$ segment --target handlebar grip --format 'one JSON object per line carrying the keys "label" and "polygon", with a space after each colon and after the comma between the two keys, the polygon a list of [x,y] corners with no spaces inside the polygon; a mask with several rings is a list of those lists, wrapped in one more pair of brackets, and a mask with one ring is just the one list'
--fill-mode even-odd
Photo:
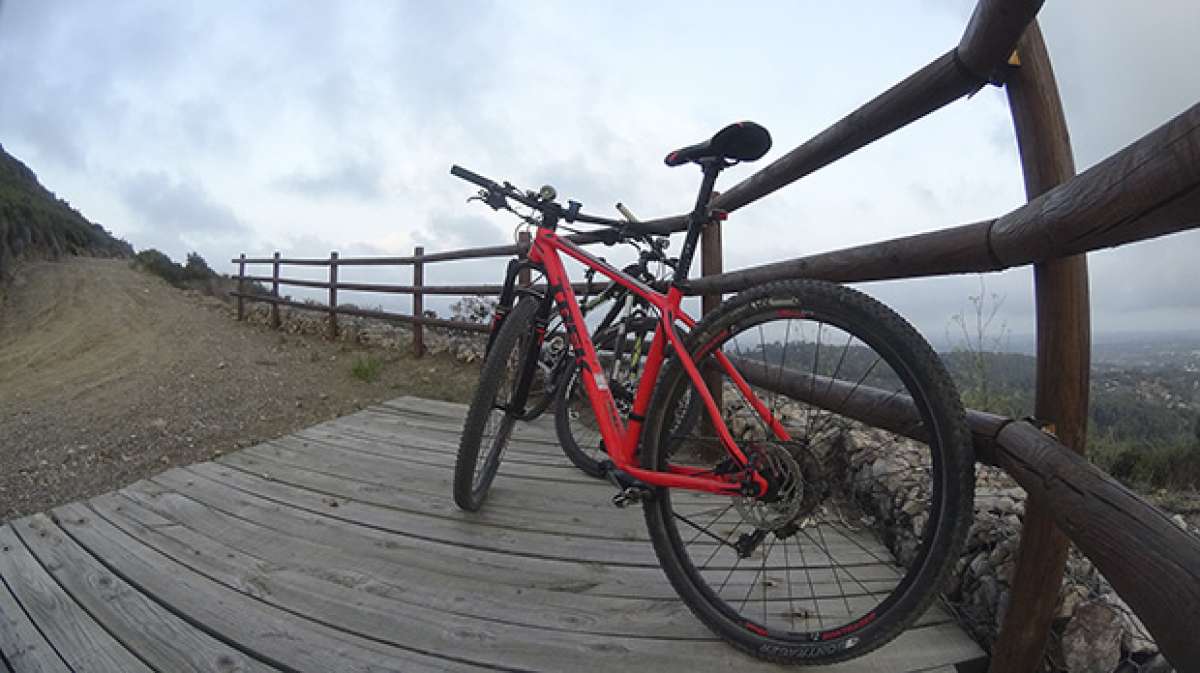
{"label": "handlebar grip", "polygon": [[452,165],[450,173],[454,176],[475,184],[485,189],[493,189],[499,187],[495,182],[457,165]]}

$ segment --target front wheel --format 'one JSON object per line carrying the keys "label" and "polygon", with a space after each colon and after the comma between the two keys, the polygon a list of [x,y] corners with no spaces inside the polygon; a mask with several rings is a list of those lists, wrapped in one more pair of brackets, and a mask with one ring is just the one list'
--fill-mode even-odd
{"label": "front wheel", "polygon": [[[831,663],[860,656],[894,639],[932,603],[959,553],[969,525],[973,492],[973,453],[959,396],[937,355],[910,325],[885,306],[851,289],[823,282],[795,281],[767,285],[738,295],[699,323],[688,339],[690,352],[719,398],[720,419],[770,486],[763,495],[734,497],[659,488],[645,507],[647,525],[659,562],[676,590],[702,622],[736,647],[763,659],[783,663]],[[675,409],[698,393],[676,359],[665,367],[646,420],[642,466],[662,471],[672,464],[726,475],[739,469],[715,436],[713,418],[676,430]],[[717,362],[720,353],[730,360],[785,432],[780,434]]]}
{"label": "front wheel", "polygon": [[532,296],[522,299],[506,317],[485,360],[473,400],[467,412],[454,471],[453,496],[459,507],[471,512],[480,510],[495,477],[504,451],[508,444],[514,426],[525,410],[514,407],[525,405],[519,393],[522,376],[530,366],[536,366],[538,347],[533,323],[540,301]]}

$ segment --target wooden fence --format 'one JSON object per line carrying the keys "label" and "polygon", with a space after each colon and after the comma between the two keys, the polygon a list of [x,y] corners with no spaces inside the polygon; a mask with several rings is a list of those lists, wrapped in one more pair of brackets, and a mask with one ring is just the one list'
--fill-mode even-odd
{"label": "wooden fence", "polygon": [[[424,310],[424,298],[429,295],[472,296],[499,296],[503,286],[498,284],[452,285],[425,285],[425,265],[430,263],[523,255],[529,246],[529,235],[522,230],[517,244],[464,249],[425,254],[423,247],[417,246],[412,257],[342,257],[335,251],[327,258],[285,258],[277,251],[272,257],[252,258],[244,254],[230,261],[237,265],[238,289],[230,294],[237,298],[237,320],[244,320],[246,302],[262,302],[271,304],[271,324],[278,329],[281,325],[280,306],[328,313],[328,337],[336,338],[339,331],[337,315],[348,315],[396,321],[412,325],[413,351],[418,357],[425,353],[424,330],[425,325],[457,330],[487,332],[490,327],[486,324],[426,316]],[[412,296],[412,312],[407,314],[391,311],[367,309],[338,302],[338,290]],[[339,279],[339,267],[411,267],[411,285],[346,282]],[[714,223],[702,242],[701,249],[706,274],[720,273],[722,257],[718,223]],[[286,286],[328,290],[328,303],[298,302],[281,295],[280,290]],[[322,281],[291,278],[283,275],[284,266],[328,267],[328,280]],[[246,274],[246,265],[271,265],[271,276]],[[569,237],[576,242],[585,245],[596,243],[599,237],[582,234]],[[703,312],[713,310],[720,301],[720,293],[707,297]],[[247,284],[254,282],[269,286],[269,293],[248,292]],[[530,285],[530,273],[526,269],[519,277],[519,285]],[[573,286],[579,293],[589,288],[586,283],[577,283]],[[598,282],[590,288],[595,291],[605,286]]]}
{"label": "wooden fence", "polygon": [[[425,352],[424,325],[460,330],[486,332],[489,325],[425,316],[424,299],[426,295],[499,295],[502,285],[426,285],[424,279],[425,265],[438,262],[512,256],[528,245],[528,234],[523,232],[518,245],[485,247],[426,254],[421,246],[415,247],[412,257],[367,257],[343,258],[335,251],[327,258],[283,258],[278,251],[271,258],[248,258],[244,253],[232,262],[238,265],[238,290],[232,293],[237,299],[237,317],[244,320],[246,301],[271,303],[271,323],[276,328],[281,327],[280,306],[328,313],[328,336],[335,339],[339,333],[338,315],[349,315],[403,322],[412,326],[414,352],[418,357]],[[338,290],[412,296],[412,314],[381,310],[365,309],[338,301]],[[340,267],[411,267],[411,285],[346,282],[338,278]],[[328,301],[325,305],[291,300],[281,295],[280,290],[283,286],[328,290]],[[328,268],[328,281],[319,281],[285,277],[282,271],[284,266],[324,267]],[[271,266],[271,276],[246,274],[246,265],[267,265]],[[270,294],[247,292],[248,281],[269,284]]]}
{"label": "wooden fence", "polygon": [[[1167,519],[1163,514],[1084,459],[1089,380],[1090,326],[1086,252],[1200,227],[1200,105],[1196,105],[1077,177],[1052,68],[1035,18],[1040,0],[980,0],[958,46],[717,198],[716,207],[733,212],[990,83],[1007,87],[1029,203],[993,220],[720,274],[719,231],[705,237],[711,247],[701,255],[707,276],[689,281],[688,292],[713,298],[771,280],[813,278],[850,282],[990,271],[1033,264],[1037,307],[1037,373],[1035,411],[1040,426],[973,410],[968,415],[979,459],[1007,471],[1029,494],[1010,607],[993,651],[991,670],[997,673],[1030,673],[1039,667],[1055,613],[1069,539],[1092,561],[1145,624],[1170,662],[1180,671],[1200,667],[1200,542]],[[330,288],[331,329],[338,313],[387,317],[414,323],[463,328],[462,324],[419,316],[419,298],[425,294],[493,294],[499,286],[424,286],[420,269],[427,262],[516,254],[518,245],[401,258],[344,260],[239,259],[239,278],[272,283],[272,303],[314,308],[277,298],[279,284]],[[337,288],[412,293],[417,315],[338,309],[335,298]],[[414,265],[413,286],[389,287],[338,283],[336,267],[345,263]],[[862,404],[859,419],[883,427],[903,428],[907,410],[902,399],[883,404]],[[329,265],[329,283],[298,282],[279,277],[280,264]],[[828,387],[806,385],[798,373],[789,380],[759,378],[759,384],[785,387],[798,394]],[[682,229],[684,215],[651,221],[664,234]],[[274,263],[272,277],[244,275],[247,263]],[[753,364],[744,362],[747,375],[754,378]]]}

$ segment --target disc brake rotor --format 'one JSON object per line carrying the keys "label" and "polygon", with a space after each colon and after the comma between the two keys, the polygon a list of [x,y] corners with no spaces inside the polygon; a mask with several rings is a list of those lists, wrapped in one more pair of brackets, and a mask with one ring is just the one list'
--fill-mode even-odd
{"label": "disc brake rotor", "polygon": [[797,459],[785,448],[773,443],[753,445],[752,449],[758,454],[759,466],[758,471],[766,477],[771,486],[766,496],[756,497],[737,496],[733,500],[735,508],[746,522],[761,530],[776,530],[795,520],[803,511],[805,503],[805,486],[803,472]]}

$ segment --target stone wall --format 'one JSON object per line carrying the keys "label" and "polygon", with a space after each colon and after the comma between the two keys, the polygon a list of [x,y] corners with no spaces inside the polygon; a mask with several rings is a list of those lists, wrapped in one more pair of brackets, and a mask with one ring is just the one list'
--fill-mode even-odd
{"label": "stone wall", "polygon": [[[345,343],[408,352],[412,351],[412,331],[409,325],[372,318],[338,315],[339,331],[337,340]],[[482,358],[486,345],[486,335],[481,333],[451,330],[426,326],[424,330],[424,342],[428,353],[436,355],[446,353],[465,363],[475,362]],[[292,307],[280,307],[281,331],[286,333],[324,336],[328,334],[328,314],[318,310],[305,310]],[[270,304],[254,302],[246,304],[246,320],[257,324],[271,325]]]}
{"label": "stone wall", "polygon": [[[1043,670],[1076,673],[1164,673],[1172,670],[1139,619],[1089,561],[1072,547],[1059,593],[1058,609]],[[999,468],[976,466],[975,517],[965,545],[944,594],[945,603],[984,647],[991,650],[1008,607],[1025,505],[1025,492]],[[916,500],[926,496],[919,485],[891,474],[896,463],[917,461],[922,453],[915,444],[891,441],[882,444],[872,431],[850,431],[845,451],[849,461],[847,477],[857,501],[867,503],[873,514],[892,528],[893,553],[903,561],[922,522],[907,515],[925,508]],[[1173,520],[1182,527],[1188,527],[1178,514]]]}

